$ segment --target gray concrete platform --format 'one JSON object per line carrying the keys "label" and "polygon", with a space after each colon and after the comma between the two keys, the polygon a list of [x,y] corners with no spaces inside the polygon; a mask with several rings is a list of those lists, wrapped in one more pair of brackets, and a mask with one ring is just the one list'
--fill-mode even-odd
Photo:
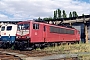
{"label": "gray concrete platform", "polygon": [[55,54],[53,55],[40,57],[31,57],[23,58],[26,60],[46,60],[57,59],[69,57],[78,57],[78,54]]}

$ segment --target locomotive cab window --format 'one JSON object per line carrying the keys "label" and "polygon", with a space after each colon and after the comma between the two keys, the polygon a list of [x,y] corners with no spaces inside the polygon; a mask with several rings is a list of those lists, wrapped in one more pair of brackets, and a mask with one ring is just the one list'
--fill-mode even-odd
{"label": "locomotive cab window", "polygon": [[23,24],[19,24],[18,26],[18,30],[22,30],[22,28]]}
{"label": "locomotive cab window", "polygon": [[33,25],[33,29],[39,29],[39,24],[34,23]]}
{"label": "locomotive cab window", "polygon": [[5,26],[4,25],[1,29],[1,31],[4,31],[5,30]]}
{"label": "locomotive cab window", "polygon": [[25,23],[26,24],[22,23],[24,24],[18,24],[18,30],[24,30],[29,29],[30,25]]}
{"label": "locomotive cab window", "polygon": [[12,26],[7,26],[7,29],[5,30],[9,31],[12,30]]}
{"label": "locomotive cab window", "polygon": [[24,24],[23,30],[24,29],[29,29],[29,24]]}

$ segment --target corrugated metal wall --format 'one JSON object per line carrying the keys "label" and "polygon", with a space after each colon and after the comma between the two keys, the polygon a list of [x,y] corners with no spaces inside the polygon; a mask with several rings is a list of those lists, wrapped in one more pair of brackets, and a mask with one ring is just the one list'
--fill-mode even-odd
{"label": "corrugated metal wall", "polygon": [[81,42],[85,43],[85,37],[84,26],[86,26],[82,23],[78,24],[73,24],[72,26],[78,30],[80,31]]}

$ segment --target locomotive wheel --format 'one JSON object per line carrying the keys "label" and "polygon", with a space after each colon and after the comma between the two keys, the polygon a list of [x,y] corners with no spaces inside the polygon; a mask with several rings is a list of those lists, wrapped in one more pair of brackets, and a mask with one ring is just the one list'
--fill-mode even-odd
{"label": "locomotive wheel", "polygon": [[25,46],[22,48],[20,48],[20,51],[30,51],[34,49],[35,49],[34,46],[34,45],[30,47]]}
{"label": "locomotive wheel", "polygon": [[23,50],[30,51],[34,49],[35,48],[31,47],[28,47]]}
{"label": "locomotive wheel", "polygon": [[3,43],[2,47],[3,49],[7,49],[6,43]]}
{"label": "locomotive wheel", "polygon": [[46,46],[42,45],[41,44],[40,49],[44,49],[45,47]]}

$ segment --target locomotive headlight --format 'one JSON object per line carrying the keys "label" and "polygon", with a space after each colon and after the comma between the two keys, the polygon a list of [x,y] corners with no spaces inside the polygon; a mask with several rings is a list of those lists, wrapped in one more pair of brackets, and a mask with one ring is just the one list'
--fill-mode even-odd
{"label": "locomotive headlight", "polygon": [[30,38],[28,35],[26,38]]}
{"label": "locomotive headlight", "polygon": [[19,38],[17,35],[16,38]]}
{"label": "locomotive headlight", "polygon": [[9,33],[9,37],[10,39],[10,35]]}

